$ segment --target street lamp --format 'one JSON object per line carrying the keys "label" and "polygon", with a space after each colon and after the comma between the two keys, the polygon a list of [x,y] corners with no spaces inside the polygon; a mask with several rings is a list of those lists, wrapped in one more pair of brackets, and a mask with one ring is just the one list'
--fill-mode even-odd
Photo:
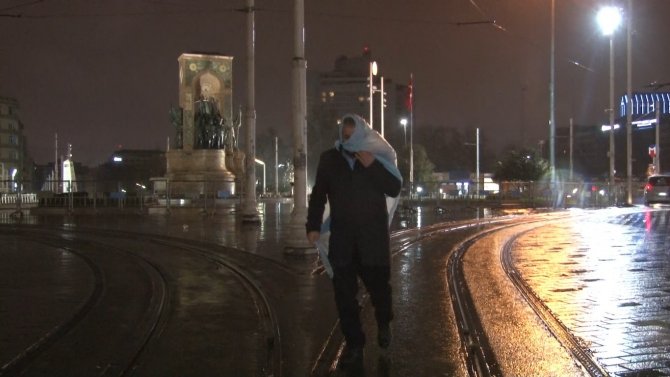
{"label": "street lamp", "polygon": [[614,51],[613,47],[614,33],[620,24],[622,20],[621,10],[616,7],[609,6],[601,8],[597,15],[597,21],[604,36],[609,36],[610,46],[610,81],[609,110],[609,123],[610,127],[609,144],[609,159],[610,165],[609,169],[610,183],[610,192],[614,191],[615,155],[614,132]]}
{"label": "street lamp", "polygon": [[[265,165],[264,161],[260,160],[257,158],[255,158],[255,162],[260,165],[262,166],[263,172],[263,181],[262,190],[263,196],[266,192],[266,163]],[[254,190],[255,192],[255,188],[254,186]]]}
{"label": "street lamp", "polygon": [[407,137],[406,133],[408,121],[406,118],[402,118],[400,119],[400,123],[403,127],[404,133],[404,141],[405,147],[407,144]]}
{"label": "street lamp", "polygon": [[373,130],[373,95],[374,91],[373,84],[373,76],[377,76],[378,68],[376,61],[369,62],[369,120],[370,126]]}

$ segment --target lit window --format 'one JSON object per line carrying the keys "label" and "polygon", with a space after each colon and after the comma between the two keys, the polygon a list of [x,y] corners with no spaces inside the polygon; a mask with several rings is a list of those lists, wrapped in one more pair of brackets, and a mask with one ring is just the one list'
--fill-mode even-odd
{"label": "lit window", "polygon": [[329,94],[330,97],[334,97],[335,96],[335,92],[334,91],[330,91]]}

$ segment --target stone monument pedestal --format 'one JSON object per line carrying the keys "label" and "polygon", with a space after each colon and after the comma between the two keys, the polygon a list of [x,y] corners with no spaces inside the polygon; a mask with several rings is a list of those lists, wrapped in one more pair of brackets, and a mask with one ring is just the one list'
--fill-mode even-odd
{"label": "stone monument pedestal", "polygon": [[235,195],[235,177],[226,167],[226,152],[222,149],[197,149],[188,151],[179,149],[166,152],[167,164],[167,177],[169,181],[170,198],[194,198],[206,195],[210,197],[225,197]]}

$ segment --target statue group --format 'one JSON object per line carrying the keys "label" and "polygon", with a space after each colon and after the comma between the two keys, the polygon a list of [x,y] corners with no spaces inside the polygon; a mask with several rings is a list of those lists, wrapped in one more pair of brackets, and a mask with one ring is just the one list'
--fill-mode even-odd
{"label": "statue group", "polygon": [[[221,115],[216,102],[214,98],[201,97],[195,104],[194,129],[195,133],[194,148],[199,149],[224,149],[228,151],[232,151],[238,148],[238,135],[242,117],[238,117],[237,121],[231,121],[227,122]],[[172,123],[176,130],[176,148],[183,148],[183,113],[181,108],[171,108],[170,115]]]}

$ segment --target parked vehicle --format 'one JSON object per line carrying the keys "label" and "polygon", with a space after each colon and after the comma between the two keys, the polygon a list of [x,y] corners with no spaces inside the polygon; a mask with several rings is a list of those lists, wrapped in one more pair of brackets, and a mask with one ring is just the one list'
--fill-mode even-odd
{"label": "parked vehicle", "polygon": [[670,175],[654,175],[649,177],[645,186],[644,193],[644,199],[645,205],[649,205],[655,203],[670,203]]}

